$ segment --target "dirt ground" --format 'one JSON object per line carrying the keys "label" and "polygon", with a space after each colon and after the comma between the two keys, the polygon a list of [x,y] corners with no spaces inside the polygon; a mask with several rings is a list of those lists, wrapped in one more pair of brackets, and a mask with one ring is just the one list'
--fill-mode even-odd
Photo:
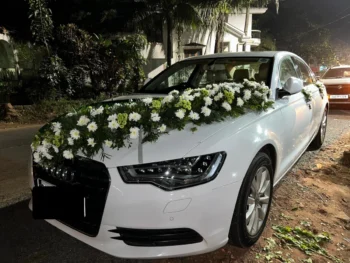
{"label": "dirt ground", "polygon": [[[350,132],[337,141],[323,148],[314,158],[304,161],[291,171],[274,190],[274,198],[268,222],[262,237],[251,249],[239,249],[227,244],[224,248],[214,252],[198,256],[179,259],[161,260],[156,262],[163,263],[168,262],[173,263],[182,262],[233,262],[305,262],[309,263],[350,262],[350,165],[343,164],[343,152],[350,149]],[[276,232],[271,228],[275,225],[297,227],[308,230],[316,235],[324,232],[329,233],[331,240],[322,245],[330,257],[314,254],[308,255],[299,249],[292,246],[275,236]]]}

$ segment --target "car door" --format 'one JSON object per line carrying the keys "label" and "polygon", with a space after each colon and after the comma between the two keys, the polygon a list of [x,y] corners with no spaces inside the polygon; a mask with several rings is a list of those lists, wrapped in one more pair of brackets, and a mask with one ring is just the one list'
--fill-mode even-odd
{"label": "car door", "polygon": [[[283,150],[282,156],[281,167],[282,175],[293,165],[305,150],[309,142],[311,137],[310,135],[312,119],[312,111],[309,107],[302,92],[290,95],[281,95],[277,94],[276,99],[276,103],[280,108],[283,119],[283,123],[280,124],[284,126],[284,133],[281,140]],[[281,60],[279,67],[279,82],[278,87],[280,91],[283,88],[285,84],[290,77],[298,78],[299,76],[295,70],[295,66],[290,56],[287,56]]]}
{"label": "car door", "polygon": [[292,57],[294,64],[300,79],[302,80],[304,84],[304,88],[308,90],[312,93],[312,97],[310,102],[309,105],[311,107],[312,111],[311,130],[311,134],[314,135],[317,133],[322,116],[322,98],[317,86],[315,84],[316,81],[313,74],[310,72],[312,72],[308,65],[298,57]]}

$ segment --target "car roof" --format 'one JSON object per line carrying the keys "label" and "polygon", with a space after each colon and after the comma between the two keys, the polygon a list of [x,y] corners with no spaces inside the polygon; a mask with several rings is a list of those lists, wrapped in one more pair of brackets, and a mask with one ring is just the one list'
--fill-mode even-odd
{"label": "car roof", "polygon": [[185,59],[185,61],[192,60],[204,59],[208,59],[213,58],[213,59],[217,58],[221,58],[248,57],[267,57],[272,58],[279,54],[283,54],[288,55],[286,54],[292,55],[296,55],[294,54],[289,52],[281,51],[261,51],[257,52],[245,52],[225,53],[220,53],[208,55],[200,56],[193,57]]}
{"label": "car roof", "polygon": [[350,68],[350,65],[343,65],[339,66],[332,67],[329,69],[339,69],[346,68]]}

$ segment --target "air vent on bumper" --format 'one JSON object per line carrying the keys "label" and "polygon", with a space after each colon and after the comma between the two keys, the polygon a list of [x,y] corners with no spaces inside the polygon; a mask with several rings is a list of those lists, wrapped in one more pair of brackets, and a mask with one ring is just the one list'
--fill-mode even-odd
{"label": "air vent on bumper", "polygon": [[137,229],[117,228],[109,231],[120,235],[112,238],[113,239],[122,240],[126,244],[132,246],[152,247],[167,246],[185,245],[197,243],[202,242],[203,238],[195,231],[191,229],[186,228],[172,229]]}

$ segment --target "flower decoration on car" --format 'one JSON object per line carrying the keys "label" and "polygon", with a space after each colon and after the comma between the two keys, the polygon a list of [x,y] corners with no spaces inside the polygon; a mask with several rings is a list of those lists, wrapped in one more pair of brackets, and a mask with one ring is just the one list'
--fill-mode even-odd
{"label": "flower decoration on car", "polygon": [[303,89],[302,90],[302,94],[304,95],[305,99],[306,102],[310,102],[312,99],[312,93],[309,89],[305,88]]}
{"label": "flower decoration on car", "polygon": [[117,149],[128,146],[133,142],[137,142],[140,134],[143,142],[155,142],[163,134],[172,129],[182,130],[189,122],[195,126],[190,130],[195,131],[200,125],[223,121],[227,118],[240,116],[248,110],[258,111],[265,111],[273,106],[273,101],[269,100],[270,90],[265,84],[246,80],[243,84],[233,83],[224,83],[208,85],[204,88],[187,89],[183,92],[173,91],[163,98],[148,98],[136,100],[121,101],[117,103],[113,102],[105,102],[98,105],[84,107],[71,114],[67,114],[58,118],[53,122],[43,127],[35,137],[32,146],[34,161],[39,164],[45,166],[61,162],[67,159],[72,159],[78,154],[82,154],[87,157],[91,157],[99,153],[105,158],[104,148]]}
{"label": "flower decoration on car", "polygon": [[323,98],[324,97],[325,89],[326,89],[324,84],[320,81],[318,81],[314,84],[318,87],[321,97]]}

